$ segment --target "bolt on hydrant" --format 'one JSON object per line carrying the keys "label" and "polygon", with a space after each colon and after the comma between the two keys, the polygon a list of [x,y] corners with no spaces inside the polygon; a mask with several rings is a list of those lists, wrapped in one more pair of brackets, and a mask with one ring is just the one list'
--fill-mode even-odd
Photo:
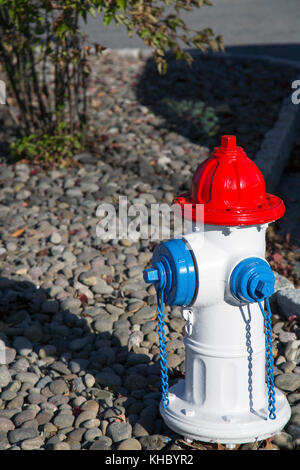
{"label": "bolt on hydrant", "polygon": [[[174,202],[188,221],[189,229],[182,239],[174,239],[158,244],[154,251],[151,268],[144,270],[144,282],[153,283],[157,291],[159,331],[161,356],[162,398],[160,405],[160,412],[166,424],[173,430],[187,439],[223,443],[230,449],[236,444],[251,442],[265,439],[281,431],[289,419],[291,411],[285,395],[274,386],[272,346],[272,329],[269,296],[274,293],[275,277],[265,257],[265,237],[267,224],[282,217],[285,211],[284,203],[279,197],[266,193],[265,181],[261,172],[255,164],[236,143],[236,136],[222,136],[221,146],[216,148],[213,155],[199,165],[192,179],[191,191],[176,198]],[[185,346],[185,379],[179,381],[169,389],[164,324],[163,304],[171,306],[182,306],[182,315],[186,321],[184,342]],[[196,215],[198,205],[202,205],[202,221]]]}

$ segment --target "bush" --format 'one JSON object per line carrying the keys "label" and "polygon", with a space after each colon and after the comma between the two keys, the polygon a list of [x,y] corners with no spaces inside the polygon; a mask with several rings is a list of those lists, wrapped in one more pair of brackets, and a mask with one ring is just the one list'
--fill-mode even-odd
{"label": "bush", "polygon": [[79,15],[78,2],[19,0],[0,0],[0,57],[6,73],[8,81],[19,110],[19,115],[13,113],[12,117],[16,123],[20,136],[39,136],[43,134],[53,135],[61,130],[61,123],[65,122],[64,132],[71,134],[83,129],[86,122],[87,99],[86,93],[89,70],[87,60],[88,48],[82,46],[84,38],[78,27]]}
{"label": "bush", "polygon": [[75,135],[64,132],[66,122],[61,122],[59,126],[54,131],[52,134],[43,133],[40,137],[38,134],[32,134],[23,137],[11,143],[10,148],[12,155],[18,159],[24,157],[24,156],[34,161],[46,162],[70,159],[73,155],[75,153],[84,148],[84,141],[82,133],[78,131]]}
{"label": "bush", "polygon": [[[221,37],[214,37],[212,30],[206,27],[203,31],[191,32],[179,16],[180,10],[191,11],[193,8],[211,4],[209,0],[162,0],[158,3],[153,0],[0,0],[0,57],[11,91],[19,112],[14,112],[14,108],[9,105],[10,114],[18,129],[19,137],[11,146],[14,155],[49,160],[69,156],[77,149],[83,146],[86,133],[88,101],[87,94],[88,81],[90,70],[88,60],[91,50],[90,45],[84,45],[86,39],[79,28],[79,19],[87,20],[88,14],[95,16],[100,15],[106,25],[113,21],[126,27],[130,37],[135,31],[153,50],[159,73],[165,73],[167,68],[165,53],[170,49],[178,59],[183,59],[192,64],[192,56],[179,46],[181,40],[186,46],[199,48],[204,51],[210,48],[215,51],[222,47]],[[94,52],[99,53],[105,48],[96,43]],[[166,15],[166,10],[172,7],[174,11]]]}

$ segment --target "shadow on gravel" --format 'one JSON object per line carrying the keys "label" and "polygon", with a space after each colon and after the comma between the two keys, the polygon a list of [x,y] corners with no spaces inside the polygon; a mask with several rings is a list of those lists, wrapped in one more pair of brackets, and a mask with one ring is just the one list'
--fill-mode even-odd
{"label": "shadow on gravel", "polygon": [[164,127],[185,137],[194,143],[207,146],[211,148],[219,144],[220,134],[233,134],[238,136],[239,145],[245,148],[249,156],[254,157],[266,132],[273,127],[283,98],[290,94],[291,84],[296,77],[294,68],[289,66],[283,67],[258,61],[251,61],[233,57],[227,58],[219,54],[200,55],[198,51],[190,50],[194,60],[192,68],[184,61],[177,61],[169,52],[167,56],[168,68],[166,75],[159,76],[155,62],[152,58],[147,61],[144,70],[137,87],[137,97],[140,102],[151,109],[154,114],[162,118]]}
{"label": "shadow on gravel", "polygon": [[[99,405],[98,419],[109,422],[126,421],[131,424],[136,438],[149,435],[160,434],[176,439],[178,435],[166,427],[160,416],[158,407],[161,395],[160,390],[160,366],[158,353],[153,359],[155,364],[149,364],[149,356],[130,351],[124,339],[124,333],[130,326],[130,322],[125,320],[115,320],[113,331],[94,332],[87,320],[88,315],[78,315],[61,309],[60,302],[49,298],[47,291],[28,281],[15,281],[0,276],[0,345],[6,345],[6,364],[12,374],[18,373],[13,369],[17,359],[24,358],[30,362],[27,371],[40,375],[40,379],[50,376],[50,379],[63,378],[68,387],[68,391],[62,395],[55,396],[49,389],[49,383],[42,386],[37,383],[27,387],[23,403],[27,403],[26,394],[34,387],[40,388],[39,392],[58,407],[52,419],[59,413],[59,405],[69,402],[73,407],[73,414],[76,418],[81,410],[72,403],[73,399],[82,395],[88,400],[96,400]],[[90,387],[84,385],[82,378],[87,374],[92,374],[97,381]],[[167,449],[173,441],[166,439],[160,443],[162,448]],[[104,319],[103,312],[93,317],[93,322]],[[82,447],[88,449],[94,442],[83,442]],[[176,374],[170,378],[170,386],[177,381]],[[53,444],[47,445],[47,439],[45,448],[51,449]],[[38,429],[43,432],[44,424]],[[16,357],[12,349],[17,351]]]}

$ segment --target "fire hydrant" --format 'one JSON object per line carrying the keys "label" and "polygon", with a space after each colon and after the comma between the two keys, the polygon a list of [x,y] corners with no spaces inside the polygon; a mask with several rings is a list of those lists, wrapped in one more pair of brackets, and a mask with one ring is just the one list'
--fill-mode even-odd
{"label": "fire hydrant", "polygon": [[[229,448],[237,444],[263,440],[281,431],[289,419],[291,411],[285,395],[274,386],[272,344],[272,330],[269,297],[274,291],[274,275],[265,257],[265,233],[269,223],[282,217],[285,211],[284,203],[279,197],[267,193],[263,176],[256,164],[247,156],[242,148],[237,146],[235,136],[225,135],[213,155],[200,164],[194,174],[190,192],[178,197],[174,200],[190,224],[190,228],[182,239],[174,239],[158,244],[154,251],[151,268],[144,270],[144,281],[155,285],[158,297],[159,329],[161,356],[162,397],[160,411],[165,423],[173,430],[187,439],[223,443]],[[170,306],[181,306],[185,325],[185,376],[169,389],[168,384],[166,348],[163,309],[163,303]],[[199,204],[203,205],[203,220],[196,220],[196,209]]]}

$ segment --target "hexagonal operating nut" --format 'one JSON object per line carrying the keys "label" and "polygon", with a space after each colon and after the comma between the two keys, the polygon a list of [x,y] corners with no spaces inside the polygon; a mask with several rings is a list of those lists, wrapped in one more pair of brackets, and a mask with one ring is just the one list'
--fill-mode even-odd
{"label": "hexagonal operating nut", "polygon": [[268,286],[264,281],[260,280],[257,285],[255,292],[257,292],[263,296],[261,297],[265,297],[264,298],[270,295],[270,290]]}
{"label": "hexagonal operating nut", "polygon": [[148,283],[152,283],[156,282],[159,278],[158,273],[158,269],[156,268],[148,268],[150,269],[145,269],[143,274],[145,282]]}

